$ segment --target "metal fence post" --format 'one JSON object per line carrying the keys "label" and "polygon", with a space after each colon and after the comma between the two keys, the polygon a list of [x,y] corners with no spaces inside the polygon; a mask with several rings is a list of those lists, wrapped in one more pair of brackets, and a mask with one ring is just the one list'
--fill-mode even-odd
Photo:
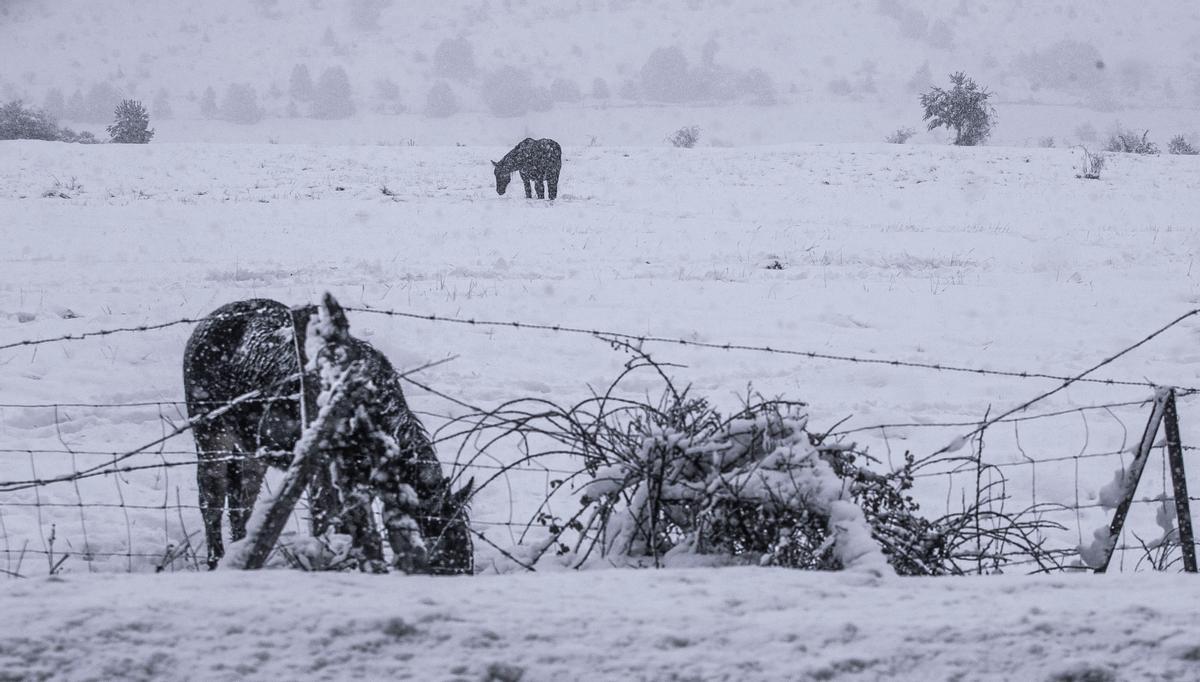
{"label": "metal fence post", "polygon": [[1197,573],[1197,563],[1193,530],[1183,457],[1183,451],[1180,437],[1174,389],[1171,389],[1166,402],[1163,419],[1167,442],[1168,458],[1172,481],[1173,491],[1184,570],[1193,573]]}

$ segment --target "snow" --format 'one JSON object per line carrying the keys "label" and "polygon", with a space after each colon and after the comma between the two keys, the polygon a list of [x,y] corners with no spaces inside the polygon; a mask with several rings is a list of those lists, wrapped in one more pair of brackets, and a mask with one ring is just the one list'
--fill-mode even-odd
{"label": "snow", "polygon": [[1150,574],[863,580],[858,573],[814,573],[762,568],[718,569],[613,570],[576,573],[440,578],[298,573],[290,571],[135,576],[77,576],[6,583],[0,601],[7,617],[0,623],[0,667],[32,677],[152,679],[348,679],[479,680],[503,666],[523,671],[522,680],[638,679],[771,680],[1047,680],[1060,673],[1084,668],[1109,672],[1115,680],[1194,680],[1200,663],[1194,580],[1184,575]]}
{"label": "snow", "polygon": [[[809,431],[855,440],[887,468],[943,450],[944,463],[911,491],[931,519],[967,504],[977,482],[1005,475],[1006,512],[1034,505],[1065,528],[1046,539],[1094,567],[1099,548],[1117,543],[1110,572],[1144,567],[1136,538],[1161,538],[1173,527],[1160,444],[1149,457],[1122,537],[1109,538],[1110,503],[1156,394],[1148,385],[1078,383],[969,439],[962,433],[1062,383],[1054,379],[929,370],[929,364],[1070,377],[1200,304],[1199,157],[1110,155],[1099,180],[1077,180],[1081,143],[1095,151],[1113,126],[1195,137],[1200,19],[1188,3],[1132,8],[1122,0],[996,3],[558,2],[523,0],[427,4],[381,2],[377,26],[346,10],[374,3],[131,2],[119,14],[87,0],[0,3],[0,97],[34,102],[106,82],[149,103],[164,90],[175,117],[151,115],[155,142],[141,146],[0,142],[0,344],[199,318],[224,303],[259,296],[302,305],[331,292],[347,307],[352,333],[381,349],[401,371],[444,359],[413,377],[462,403],[489,407],[530,395],[568,405],[611,383],[630,355],[585,335],[371,314],[365,309],[611,331],[687,341],[639,346],[670,367],[675,382],[729,412],[748,391],[807,402]],[[0,494],[0,569],[29,579],[0,581],[0,664],[5,671],[70,678],[478,678],[569,679],[1068,679],[1110,669],[1117,679],[1199,678],[1195,581],[1154,573],[900,580],[883,574],[852,509],[834,500],[847,551],[868,570],[820,575],[761,568],[566,571],[547,556],[529,576],[500,550],[527,561],[549,545],[543,529],[522,526],[573,462],[564,456],[541,460],[548,470],[507,472],[474,496],[471,521],[490,543],[476,542],[480,575],[469,579],[191,570],[200,525],[189,435],[121,460],[133,471]],[[0,482],[47,478],[112,461],[184,424],[180,360],[189,323],[67,342],[0,347]],[[736,100],[663,103],[619,96],[655,49],[677,45],[695,67],[713,42],[718,73],[764,71],[774,84],[775,106]],[[999,124],[988,148],[956,149],[921,125],[917,91],[960,68],[996,92]],[[1194,316],[1095,373],[1095,378],[1200,387],[1200,330]],[[554,203],[495,196],[490,163],[526,136],[557,138],[565,150],[561,195]],[[584,99],[509,119],[491,116],[480,94],[487,73],[514,63],[530,70],[536,86],[560,77],[580,83]],[[287,117],[287,76],[303,62],[314,74],[344,65],[359,113],[345,121]],[[463,110],[445,119],[422,114],[439,42],[460,36],[472,45],[480,76],[450,83]],[[198,94],[238,82],[255,87],[266,118],[253,126],[201,118]],[[464,412],[462,405],[406,384],[406,399],[432,432]],[[454,440],[438,445],[449,474],[483,482],[518,455],[510,448],[460,468]],[[341,551],[306,540],[299,517],[285,531],[299,554],[320,563]],[[1196,394],[1178,396],[1183,444],[1200,442]],[[673,149],[665,138],[689,124],[702,130],[696,149]],[[623,396],[658,395],[654,376],[633,376]],[[572,489],[546,511],[569,518],[583,489]],[[590,485],[599,495],[628,474],[615,466]],[[899,127],[921,128],[908,146],[880,142]],[[701,348],[694,343],[786,349],[790,354]],[[599,76],[616,95],[606,101],[585,94]],[[378,94],[385,77],[399,88],[395,103]],[[1200,467],[1191,467],[1188,484],[1200,491]],[[104,123],[64,122],[98,132]]]}

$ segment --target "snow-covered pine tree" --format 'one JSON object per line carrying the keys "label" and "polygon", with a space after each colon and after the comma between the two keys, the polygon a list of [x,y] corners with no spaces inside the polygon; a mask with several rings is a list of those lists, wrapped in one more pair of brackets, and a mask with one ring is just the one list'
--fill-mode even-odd
{"label": "snow-covered pine tree", "polygon": [[111,142],[118,143],[144,144],[149,142],[155,133],[154,129],[149,129],[149,115],[140,101],[127,99],[120,102],[114,112],[115,120],[113,124],[106,127],[106,131],[110,134]]}

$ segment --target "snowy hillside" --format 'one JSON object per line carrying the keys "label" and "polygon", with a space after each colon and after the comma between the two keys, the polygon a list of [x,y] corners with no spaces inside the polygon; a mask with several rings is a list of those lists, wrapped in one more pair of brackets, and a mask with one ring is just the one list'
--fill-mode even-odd
{"label": "snowy hillside", "polygon": [[[968,1],[861,0],[837,3],[658,0],[654,2],[514,0],[426,3],[373,0],[290,2],[271,0],[190,3],[131,0],[118,11],[84,0],[48,3],[19,0],[0,6],[0,95],[42,105],[80,126],[101,129],[120,95],[140,98],[149,105],[162,140],[343,143],[492,144],[530,132],[551,135],[569,144],[658,145],[674,129],[695,123],[705,131],[704,145],[838,141],[877,142],[900,127],[922,128],[916,94],[962,69],[997,93],[1001,123],[993,142],[1033,146],[1053,136],[1057,143],[1092,143],[1117,123],[1151,131],[1162,140],[1179,133],[1196,134],[1193,111],[1200,102],[1200,14],[1186,2],[1131,6],[1125,1],[996,3]],[[322,78],[330,69],[344,71],[346,89],[323,90]]]}

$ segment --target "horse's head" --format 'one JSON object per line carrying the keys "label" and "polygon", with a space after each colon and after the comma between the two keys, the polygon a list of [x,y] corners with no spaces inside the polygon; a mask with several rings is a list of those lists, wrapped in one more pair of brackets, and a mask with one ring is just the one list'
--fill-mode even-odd
{"label": "horse's head", "polygon": [[473,479],[457,492],[450,492],[448,479],[444,479],[446,493],[433,505],[424,534],[429,549],[427,568],[428,573],[446,575],[474,573],[473,544],[468,516],[470,499],[473,492]]}
{"label": "horse's head", "polygon": [[499,196],[504,194],[511,179],[511,171],[507,172],[503,171],[498,163],[492,160],[496,183],[496,190]]}

